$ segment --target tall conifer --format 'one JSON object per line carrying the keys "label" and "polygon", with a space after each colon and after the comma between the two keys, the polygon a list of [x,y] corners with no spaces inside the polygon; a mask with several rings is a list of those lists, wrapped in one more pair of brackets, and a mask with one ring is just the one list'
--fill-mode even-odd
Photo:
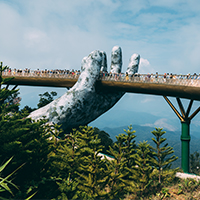
{"label": "tall conifer", "polygon": [[135,155],[135,161],[136,165],[134,167],[136,171],[135,176],[133,175],[135,183],[136,188],[139,192],[142,197],[147,191],[151,183],[151,176],[153,169],[152,164],[153,166],[153,151],[151,146],[146,142],[148,141],[144,141],[139,143],[137,148],[137,152]]}
{"label": "tall conifer", "polygon": [[109,154],[113,156],[115,158],[112,160],[107,161],[109,162],[108,169],[110,170],[109,187],[110,187],[109,198],[120,198],[124,197],[125,194],[130,191],[130,189],[132,178],[132,173],[134,173],[131,169],[134,167],[135,163],[134,155],[136,151],[135,139],[136,135],[135,136],[135,131],[132,130],[132,126],[128,126],[128,130],[124,130],[125,133],[117,135],[116,137],[117,141],[114,143],[113,147],[110,147]]}
{"label": "tall conifer", "polygon": [[172,162],[178,159],[175,155],[169,156],[174,153],[173,148],[173,147],[168,146],[168,143],[163,144],[166,140],[166,138],[162,137],[166,132],[161,128],[154,128],[157,130],[152,131],[152,133],[155,137],[156,138],[152,138],[153,142],[156,144],[156,148],[152,148],[154,149],[154,166],[157,170],[158,168],[158,175],[159,183],[161,183],[162,179],[161,181],[162,175],[162,171],[170,168]]}
{"label": "tall conifer", "polygon": [[85,192],[88,196],[87,198],[99,199],[105,197],[106,192],[104,190],[106,186],[108,177],[107,175],[107,171],[105,169],[105,159],[101,159],[103,158],[99,154],[102,150],[103,146],[99,143],[101,143],[100,139],[98,139],[98,135],[94,134],[94,128],[85,126],[81,128],[78,134],[78,138],[79,142],[78,146],[79,158],[80,163],[79,164],[79,168],[77,174],[79,175],[79,179],[77,179],[79,183],[78,187],[80,190]]}

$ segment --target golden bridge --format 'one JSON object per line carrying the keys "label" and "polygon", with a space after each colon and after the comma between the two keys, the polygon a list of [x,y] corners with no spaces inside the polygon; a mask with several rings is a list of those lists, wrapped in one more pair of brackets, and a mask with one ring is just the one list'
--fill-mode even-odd
{"label": "golden bridge", "polygon": [[[200,105],[190,116],[190,113],[194,100],[200,100],[200,77],[196,75],[179,75],[167,76],[156,74],[136,74],[132,77],[127,76],[123,74],[111,74],[100,74],[100,76],[96,83],[96,89],[104,90],[121,91],[133,93],[150,94],[155,95],[159,95],[163,96],[169,105],[181,121],[182,127],[181,142],[182,140],[182,151],[181,162],[182,168],[185,173],[189,173],[189,161],[190,149],[189,145],[190,139],[190,124],[191,120],[195,117],[200,110]],[[29,73],[21,71],[23,72],[3,72],[3,78],[16,77],[10,81],[9,84],[14,85],[40,86],[59,87],[64,87],[68,88],[73,87],[77,80],[79,76],[75,74],[76,75],[61,73],[43,73],[34,71]],[[177,101],[180,111],[178,111],[168,98],[167,96],[175,97]],[[185,110],[180,98],[184,98],[190,100],[187,110]]]}
{"label": "golden bridge", "polygon": [[[172,78],[168,77],[164,78],[164,75],[150,74],[141,74],[136,76],[130,77],[117,75],[116,73],[111,76],[100,76],[96,84],[96,88],[104,90],[111,90],[129,92],[133,93],[150,94],[155,95],[170,96],[179,98],[183,98],[196,100],[200,100],[200,79],[193,77],[189,77],[186,75],[177,75]],[[17,85],[38,86],[61,87],[71,88],[75,84],[78,79],[79,75],[63,74],[53,74],[37,73],[33,72],[27,73],[3,72],[3,77],[5,78],[12,77],[16,77],[10,81],[10,85]]]}

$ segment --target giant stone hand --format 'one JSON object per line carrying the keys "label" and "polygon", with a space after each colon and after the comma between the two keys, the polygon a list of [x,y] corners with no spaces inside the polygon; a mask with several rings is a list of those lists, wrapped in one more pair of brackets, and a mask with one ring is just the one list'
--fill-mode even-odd
{"label": "giant stone hand", "polygon": [[[95,50],[86,57],[82,59],[81,73],[75,85],[62,96],[43,107],[38,109],[34,111],[28,116],[36,120],[42,118],[44,115],[50,122],[54,123],[61,124],[64,130],[69,131],[73,128],[77,127],[81,125],[86,125],[97,118],[108,110],[115,105],[118,101],[126,92],[108,91],[103,91],[96,88],[95,85],[101,71],[107,71],[107,65],[106,56],[105,52]],[[122,62],[122,57],[121,48],[117,46],[112,48],[111,61],[111,72],[116,73],[121,72]],[[139,55],[138,57],[138,66],[139,64]],[[135,65],[133,65],[133,66],[135,70]],[[129,64],[129,68],[131,68]]]}

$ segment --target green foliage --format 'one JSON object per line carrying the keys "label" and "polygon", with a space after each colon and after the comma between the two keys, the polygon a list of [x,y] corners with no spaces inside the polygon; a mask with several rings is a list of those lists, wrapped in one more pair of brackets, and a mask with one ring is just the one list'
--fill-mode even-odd
{"label": "green foliage", "polygon": [[171,196],[169,192],[169,189],[165,188],[162,188],[160,192],[156,193],[156,197],[157,197],[162,200],[162,199],[166,199],[166,198]]}
{"label": "green foliage", "polygon": [[[125,133],[117,135],[117,141],[109,149],[108,154],[112,156],[112,158],[104,157],[104,160],[98,155],[102,150],[101,142],[96,133],[96,130],[89,127],[81,127],[77,130],[75,129],[70,133],[66,135],[66,139],[59,143],[55,152],[53,164],[56,170],[53,176],[57,176],[57,183],[59,187],[60,194],[56,197],[59,199],[116,199],[125,198],[127,194],[134,194],[134,196],[146,197],[156,192],[163,197],[167,197],[168,192],[160,186],[158,188],[158,180],[159,172],[155,165],[156,153],[154,148],[149,145],[146,141],[140,142],[137,146],[135,143],[135,130],[134,132],[131,125],[127,130],[124,130]],[[162,176],[166,181],[163,181],[163,183],[173,182],[175,171],[163,167]]]}
{"label": "green foliage", "polygon": [[58,198],[73,199],[79,198],[82,199],[91,199],[100,198],[105,195],[104,189],[106,185],[106,181],[105,160],[100,157],[98,152],[102,151],[102,145],[100,144],[100,140],[96,134],[93,128],[85,126],[86,127],[80,127],[79,130],[73,129],[73,133],[67,134],[66,142],[61,144],[57,150],[54,163],[59,168],[61,172],[59,176],[62,180],[57,184],[60,186],[61,194]]}
{"label": "green foliage", "polygon": [[58,137],[52,137],[51,142],[53,142],[56,147],[55,151],[53,155],[53,164],[55,169],[55,173],[54,175],[61,180],[66,180],[70,173],[70,178],[74,180],[76,177],[76,173],[75,173],[79,167],[79,155],[80,155],[77,148],[78,148],[78,130],[74,129],[73,128],[73,132],[66,135],[66,138],[63,140],[58,139]]}
{"label": "green foliage", "polygon": [[[37,192],[35,197],[40,198],[50,198],[55,195],[55,191],[57,187],[55,180],[51,179],[52,170],[51,157],[51,153],[55,148],[53,144],[49,140],[51,133],[52,127],[46,124],[47,120],[43,119],[36,122],[31,121],[31,119],[27,118],[25,113],[17,111],[18,104],[11,104],[9,100],[10,96],[16,94],[17,90],[9,90],[6,88],[1,88],[0,91],[0,146],[0,163],[3,163],[11,157],[13,157],[12,161],[1,173],[1,177],[7,177],[11,174],[18,168],[22,166],[20,170],[13,174],[14,183],[19,189],[18,191],[12,184],[10,189],[12,190],[14,197],[10,196],[10,193],[4,193],[4,198],[8,198],[23,199],[32,197]],[[9,80],[4,80],[0,75],[1,79],[1,83],[5,83]],[[6,69],[1,66],[1,70]],[[50,192],[45,192],[51,188]]]}
{"label": "green foliage", "polygon": [[[39,102],[37,105],[39,109],[40,108],[48,104],[53,101],[55,96],[57,96],[57,93],[53,91],[52,92],[48,93],[50,92],[46,92],[42,94],[39,94],[40,97]],[[19,111],[22,113],[27,113],[27,115],[33,111],[37,109],[36,108],[32,108],[27,105],[22,109]],[[56,116],[58,114],[55,112],[52,114]]]}
{"label": "green foliage", "polygon": [[[21,165],[21,166],[12,172],[11,174],[7,175],[8,176],[4,178],[0,177],[0,193],[5,192],[9,192],[14,198],[13,192],[11,190],[9,186],[10,185],[17,189],[18,190],[19,188],[14,184],[13,184],[11,180],[8,180],[11,176],[17,172],[23,165]],[[10,162],[12,159],[11,157],[8,161],[1,166],[0,167],[0,175],[1,173],[4,169]],[[37,192],[35,192],[25,199],[26,200],[28,200],[32,198],[36,193]],[[4,197],[0,196],[0,199],[5,199]],[[28,195],[30,191],[27,191],[27,195]]]}
{"label": "green foliage", "polygon": [[162,175],[162,171],[171,167],[171,163],[179,158],[174,155],[173,154],[170,158],[169,155],[170,155],[174,152],[172,147],[168,146],[168,143],[163,144],[166,140],[166,138],[161,137],[166,133],[164,130],[163,132],[161,128],[154,128],[157,130],[152,131],[152,133],[155,137],[156,138],[152,138],[153,142],[156,144],[156,148],[152,148],[154,149],[154,166],[158,171],[159,184],[160,182],[161,184]]}
{"label": "green foliage", "polygon": [[[0,177],[0,193],[3,192],[7,191],[8,192],[12,194],[13,196],[13,194],[9,186],[10,185],[11,185],[18,189],[16,185],[11,182],[13,181],[8,180],[13,174],[14,172],[15,174],[15,171],[13,172],[6,177],[4,178]],[[1,167],[0,165],[0,174],[1,176],[2,172],[7,165],[9,164],[12,159],[11,157],[9,160],[5,162]]]}
{"label": "green foliage", "polygon": [[7,78],[3,78],[2,76],[2,72],[7,69],[8,69],[8,66],[3,66],[3,62],[0,62],[0,90],[2,85],[2,84],[6,84],[8,82],[15,77]]}
{"label": "green foliage", "polygon": [[127,134],[123,134],[124,140],[125,138],[124,146],[124,150],[125,154],[124,155],[126,162],[126,168],[130,168],[136,164],[134,160],[135,156],[134,156],[137,151],[136,152],[137,146],[135,142],[135,136],[136,138],[135,132],[137,131],[133,130],[132,126],[128,126],[128,130],[123,129],[125,130],[123,131]]}
{"label": "green foliage", "polygon": [[190,172],[196,174],[200,175],[200,155],[197,151],[195,152],[194,153],[190,155]]}
{"label": "green foliage", "polygon": [[37,194],[38,197],[45,195],[48,197],[48,193],[43,193],[42,195],[42,190],[47,189],[44,182],[49,181],[51,176],[51,163],[49,155],[53,150],[53,146],[49,144],[48,137],[49,139],[50,135],[47,131],[49,127],[45,124],[47,120],[42,120],[32,123],[30,119],[21,119],[18,114],[12,114],[12,116],[7,117],[7,120],[1,120],[0,123],[1,128],[0,133],[0,163],[12,156],[14,156],[13,162],[9,166],[5,171],[4,175],[11,173],[15,169],[23,164],[25,165],[18,171],[15,176],[15,184],[19,187],[20,191],[16,191],[16,198],[21,198],[23,199],[27,197],[27,190],[31,189],[33,193],[36,191],[41,190]]}
{"label": "green foliage", "polygon": [[39,109],[40,108],[44,106],[53,101],[54,97],[57,96],[57,93],[53,91],[52,92],[51,91],[49,95],[49,92],[46,92],[42,94],[39,94],[40,97],[39,102],[37,105]]}
{"label": "green foliage", "polygon": [[79,170],[78,169],[77,173],[79,176],[78,182],[79,182],[78,188],[82,191],[86,192],[89,198],[94,198],[98,197],[99,198],[102,194],[102,190],[105,186],[106,181],[101,181],[106,178],[105,177],[106,173],[104,171],[104,160],[98,155],[102,150],[102,146],[100,143],[100,139],[98,139],[98,136],[94,134],[94,129],[91,127],[82,127],[81,131],[79,132],[78,133],[78,141],[79,139],[78,150],[79,154],[81,155],[79,159],[80,163],[78,164],[80,165]]}
{"label": "green foliage", "polygon": [[102,153],[106,154],[108,153],[107,151],[109,150],[109,146],[112,146],[113,144],[113,143],[112,139],[111,139],[109,134],[104,131],[102,131],[95,127],[94,130],[94,134],[98,135],[99,140],[100,138],[100,143],[102,146]]}
{"label": "green foliage", "polygon": [[143,196],[147,193],[148,193],[149,188],[152,181],[151,176],[152,176],[153,168],[153,155],[154,155],[152,147],[145,141],[139,143],[137,148],[137,152],[135,155],[135,160],[136,164],[135,168],[136,172],[135,177],[136,186],[137,190],[141,196]]}
{"label": "green foliage", "polygon": [[23,106],[25,107],[18,112],[23,113],[27,113],[27,117],[28,115],[28,114],[35,110],[36,110],[36,108],[32,108],[26,105],[27,106]]}
{"label": "green foliage", "polygon": [[128,130],[124,130],[126,134],[119,134],[116,138],[117,140],[108,152],[114,159],[110,160],[107,160],[108,164],[108,170],[110,175],[108,184],[110,191],[108,195],[109,199],[118,198],[123,198],[128,191],[129,193],[130,187],[130,183],[132,179],[132,175],[133,171],[130,171],[131,167],[135,165],[134,159],[133,159],[136,149],[135,140],[133,139],[137,136],[134,135],[135,131],[132,131],[132,126],[131,126],[127,128],[129,129]]}
{"label": "green foliage", "polygon": [[[28,199],[33,197],[39,199],[117,199],[124,198],[128,192],[141,197],[150,195],[155,187],[152,183],[159,176],[162,168],[162,177],[166,179],[169,174],[168,168],[175,158],[168,156],[173,152],[171,147],[166,144],[162,147],[161,146],[166,139],[161,137],[163,136],[162,128],[152,132],[157,138],[152,140],[157,144],[155,150],[146,142],[135,143],[135,132],[131,126],[121,134],[117,136],[117,140],[114,144],[107,133],[96,128],[89,127],[85,126],[78,129],[73,129],[71,133],[63,133],[59,125],[47,125],[45,119],[34,121],[26,117],[29,111],[28,107],[20,112],[16,109],[18,105],[12,103],[12,98],[16,97],[18,91],[1,88],[0,93],[0,163],[6,163],[4,162],[14,155],[12,162],[1,172],[1,177],[9,177],[12,173],[14,185],[10,182],[2,182],[1,189],[5,190],[8,183],[10,183],[7,193],[3,192],[3,198]],[[40,101],[37,107],[41,107],[52,101],[57,94],[53,92],[49,93],[40,94]],[[101,156],[101,152],[106,153],[112,157]],[[1,84],[10,80],[4,80],[1,76]],[[163,189],[161,194],[166,196],[167,192]],[[22,168],[13,174],[18,167]],[[1,62],[0,70],[4,69]],[[20,189],[16,189],[15,185]]]}
{"label": "green foliage", "polygon": [[195,179],[191,179],[187,178],[189,179],[185,179],[179,182],[178,187],[179,185],[179,194],[183,193],[187,193],[190,192],[191,194],[198,189],[199,191],[200,187],[200,181],[194,180]]}
{"label": "green foliage", "polygon": [[[61,193],[61,194],[57,196],[56,200],[71,200],[78,199],[78,197],[84,197],[84,196],[81,192],[77,191],[78,182],[74,180],[71,179],[70,174],[69,175],[67,179],[61,179],[57,181],[58,187],[59,185],[59,189]],[[82,199],[84,198],[79,198]]]}
{"label": "green foliage", "polygon": [[11,111],[14,110],[18,110],[18,104],[13,103],[13,99],[18,95],[18,90],[8,90],[6,87],[2,88],[2,84],[6,84],[7,83],[12,79],[15,77],[7,78],[3,78],[2,76],[2,72],[9,67],[3,65],[2,61],[0,64],[0,95],[0,117],[6,113]]}

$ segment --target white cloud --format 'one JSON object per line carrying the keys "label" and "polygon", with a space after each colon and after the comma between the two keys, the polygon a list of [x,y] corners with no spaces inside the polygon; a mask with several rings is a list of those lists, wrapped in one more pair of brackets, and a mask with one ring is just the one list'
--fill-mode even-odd
{"label": "white cloud", "polygon": [[158,120],[153,124],[157,127],[161,127],[170,131],[174,131],[178,129],[177,128],[171,125],[170,124],[168,121],[168,119],[164,118]]}
{"label": "white cloud", "polygon": [[[198,72],[200,64],[200,59],[199,55],[200,47],[200,39],[199,35],[200,29],[199,23],[200,19],[200,14],[198,9],[200,5],[200,1],[162,0],[156,0],[152,1],[142,0],[127,0],[125,4],[122,0],[113,1],[111,0],[99,0],[95,1],[89,0],[75,0],[71,1],[61,0],[39,0],[29,1],[25,0],[5,1],[0,1],[0,53],[2,61],[13,68],[53,68],[80,69],[81,59],[92,51],[97,49],[106,51],[108,59],[108,67],[110,64],[110,58],[111,50],[114,45],[118,45],[122,47],[123,57],[123,71],[125,71],[128,65],[129,59],[133,53],[137,53],[141,55],[139,73],[154,73],[157,71],[160,73],[168,72],[179,73]],[[138,100],[137,104],[141,105],[141,101]]]}
{"label": "white cloud", "polygon": [[150,73],[154,73],[154,75],[156,71],[154,71],[156,70],[152,68],[149,61],[147,59],[141,58],[140,57],[139,71],[139,73],[144,74]]}
{"label": "white cloud", "polygon": [[35,31],[33,28],[32,30],[28,30],[24,32],[24,36],[23,41],[24,41],[24,45],[27,49],[32,48],[36,49],[37,48],[39,52],[42,51],[44,51],[46,49],[47,52],[49,49],[48,41],[48,37],[47,37],[46,33],[40,30],[35,29]]}
{"label": "white cloud", "polygon": [[[170,71],[178,69],[180,71],[187,66],[187,61],[181,61],[182,68],[172,65],[175,61],[179,59],[183,49],[187,50],[190,43],[194,44],[195,40],[194,38],[198,38],[198,29],[191,36],[191,33],[186,34],[183,30],[187,29],[187,25],[182,24],[182,21],[190,24],[195,20],[192,30],[195,29],[198,16],[185,18],[179,7],[184,10],[188,3],[182,4],[178,1],[144,1],[127,1],[127,3],[120,1],[111,1],[99,0],[94,2],[90,0],[84,1],[77,0],[75,1],[68,1],[60,0],[55,2],[51,0],[35,1],[28,1],[23,0],[10,3],[1,3],[0,11],[1,11],[0,23],[5,31],[0,34],[0,44],[4,47],[4,51],[0,51],[3,61],[10,61],[9,65],[22,66],[22,68],[29,65],[29,67],[37,65],[40,68],[48,66],[66,68],[79,68],[83,57],[95,49],[106,50],[108,57],[108,62],[112,47],[117,44],[122,47],[125,69],[131,55],[136,52],[149,61],[152,65],[143,65],[144,72],[154,71],[165,72],[167,68]],[[193,61],[194,67],[199,66],[199,60],[197,54],[199,50],[198,45],[189,52],[191,58],[188,62]],[[165,13],[154,12],[154,6],[166,7],[177,12],[176,14],[167,9]],[[191,39],[188,43],[181,42],[180,39],[186,37]],[[190,2],[189,6],[191,11],[187,11],[189,14],[194,8]],[[6,20],[1,20],[3,16],[7,16]]]}

